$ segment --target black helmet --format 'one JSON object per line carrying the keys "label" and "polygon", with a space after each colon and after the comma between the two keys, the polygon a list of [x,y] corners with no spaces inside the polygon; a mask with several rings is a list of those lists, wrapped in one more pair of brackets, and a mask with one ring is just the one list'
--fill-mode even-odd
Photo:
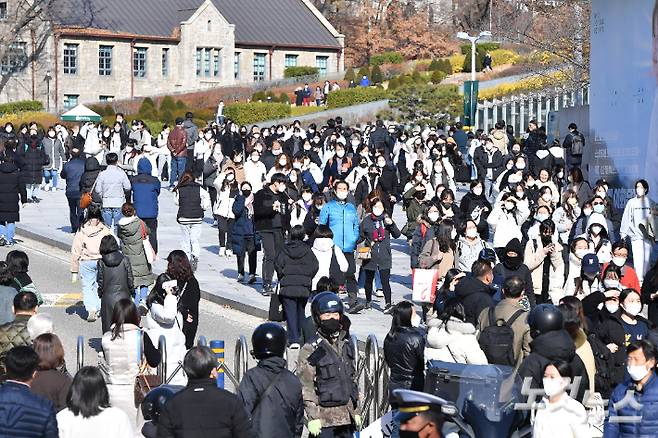
{"label": "black helmet", "polygon": [[159,416],[163,410],[166,403],[170,399],[179,391],[184,388],[183,386],[173,385],[161,385],[147,393],[141,405],[142,414],[145,420],[150,421],[157,424]]}
{"label": "black helmet", "polygon": [[252,354],[255,359],[262,359],[273,356],[283,357],[287,343],[287,337],[284,328],[279,324],[271,322],[267,322],[258,326],[254,331],[252,335]]}
{"label": "black helmet", "polygon": [[545,333],[562,329],[563,327],[563,316],[560,310],[555,306],[551,304],[540,304],[531,310],[528,316],[528,322],[530,329],[530,333],[533,338]]}
{"label": "black helmet", "polygon": [[332,292],[325,291],[316,295],[311,304],[311,312],[313,319],[318,326],[319,324],[319,317],[321,314],[338,312],[338,313],[343,314],[344,310],[343,304],[338,295]]}

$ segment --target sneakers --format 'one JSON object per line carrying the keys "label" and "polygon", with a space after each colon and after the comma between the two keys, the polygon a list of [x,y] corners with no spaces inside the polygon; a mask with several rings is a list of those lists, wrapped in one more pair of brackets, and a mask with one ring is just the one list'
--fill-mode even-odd
{"label": "sneakers", "polygon": [[31,198],[33,203],[39,203],[40,201],[40,199],[35,196],[34,196]]}
{"label": "sneakers", "polygon": [[347,312],[349,314],[355,314],[361,311],[365,308],[364,304],[363,304],[356,302],[352,304],[351,304]]}
{"label": "sneakers", "polygon": [[246,283],[250,284],[254,284],[256,281],[256,275],[254,274],[250,274],[249,277],[248,282]]}
{"label": "sneakers", "polygon": [[364,307],[364,311],[365,310],[371,309],[371,301],[367,301]]}
{"label": "sneakers", "polygon": [[4,237],[6,236],[0,236],[0,246],[5,246],[10,244],[8,240]]}
{"label": "sneakers", "polygon": [[380,298],[385,296],[384,295],[384,294],[382,289],[377,289],[375,292],[375,296]]}
{"label": "sneakers", "polygon": [[94,322],[96,321],[98,317],[97,312],[95,309],[92,309],[88,311],[87,320],[87,322]]}
{"label": "sneakers", "polygon": [[389,314],[391,313],[393,309],[393,305],[391,303],[387,303],[383,311],[384,314]]}
{"label": "sneakers", "polygon": [[290,343],[289,349],[298,349],[300,348],[300,344],[298,343],[292,343],[291,345]]}
{"label": "sneakers", "polygon": [[227,256],[226,255],[226,248],[222,247],[221,248],[220,246],[218,255],[221,257]]}
{"label": "sneakers", "polygon": [[233,256],[233,253],[231,249],[226,249],[225,254],[226,257],[230,257]]}
{"label": "sneakers", "polygon": [[237,280],[240,284],[241,283],[243,282],[245,277],[244,274],[238,274]]}
{"label": "sneakers", "polygon": [[264,283],[262,291],[262,295],[267,297],[273,295],[274,291],[274,290],[271,285],[267,284],[266,286]]}

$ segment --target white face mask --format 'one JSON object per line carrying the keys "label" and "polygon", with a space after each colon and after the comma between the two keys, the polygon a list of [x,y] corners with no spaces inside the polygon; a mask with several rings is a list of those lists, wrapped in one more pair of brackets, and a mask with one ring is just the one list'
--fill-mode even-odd
{"label": "white face mask", "polygon": [[480,196],[481,195],[483,191],[482,187],[481,187],[478,186],[473,189],[473,192],[476,196]]}
{"label": "white face mask", "polygon": [[466,237],[471,238],[476,238],[478,235],[477,229],[475,228],[468,228],[470,229],[466,229],[465,233]]}
{"label": "white face mask", "polygon": [[633,381],[638,382],[645,378],[649,372],[645,365],[627,365],[627,371],[629,375],[633,380]]}
{"label": "white face mask", "polygon": [[281,148],[276,150],[272,149],[272,154],[275,156],[277,156],[281,154],[282,152]]}
{"label": "white face mask", "polygon": [[280,159],[279,164],[281,167],[285,167],[287,164],[287,160],[281,160]]}
{"label": "white face mask", "polygon": [[557,175],[558,178],[561,179],[564,177],[564,173],[563,172],[559,172]]}
{"label": "white face mask", "polygon": [[290,181],[294,183],[295,182],[297,181],[297,174],[293,172],[289,176]]}
{"label": "white face mask", "polygon": [[386,163],[385,161],[378,161],[377,164],[378,167],[381,168],[385,167]]}
{"label": "white face mask", "polygon": [[450,236],[452,240],[455,240],[457,236],[457,232],[453,229]]}
{"label": "white face mask", "polygon": [[636,193],[638,197],[641,197],[645,195],[645,189],[643,187],[640,187],[636,188]]}
{"label": "white face mask", "polygon": [[234,176],[233,174],[228,174],[226,177],[227,181],[233,181],[235,177]]}
{"label": "white face mask", "polygon": [[414,313],[411,319],[411,323],[412,327],[419,327],[421,323],[421,318],[418,314]]}
{"label": "white face mask", "polygon": [[542,222],[548,219],[549,215],[547,214],[537,214],[535,217],[535,218],[537,221]]}
{"label": "white face mask", "polygon": [[617,312],[619,308],[619,304],[618,303],[613,301],[613,302],[606,303],[605,306],[609,313],[613,314]]}
{"label": "white face mask", "polygon": [[303,201],[306,201],[304,202],[309,203],[310,202],[312,198],[312,194],[310,193],[303,193],[301,197],[302,197]]}
{"label": "white face mask", "polygon": [[583,214],[587,217],[591,215],[592,211],[591,207],[583,210]]}
{"label": "white face mask", "polygon": [[372,210],[373,215],[377,216],[381,216],[384,212],[384,209],[380,207],[374,207]]}
{"label": "white face mask", "polygon": [[563,393],[567,385],[566,384],[565,379],[561,378],[556,379],[550,378],[543,378],[543,385],[544,391],[548,397],[552,397]]}
{"label": "white face mask", "polygon": [[259,156],[251,156],[252,163],[253,162],[258,162],[259,160]]}
{"label": "white face mask", "polygon": [[600,190],[596,192],[596,195],[602,198],[603,199],[605,199],[606,195],[606,191]]}
{"label": "white face mask", "polygon": [[518,163],[516,166],[516,168],[520,170],[524,170],[526,166],[525,163]]}
{"label": "white face mask", "polygon": [[340,158],[343,158],[345,155],[345,151],[343,150],[340,150],[336,151],[336,156]]}
{"label": "white face mask", "polygon": [[603,282],[604,285],[606,289],[619,289],[620,284],[619,280],[609,279],[605,279]]}
{"label": "white face mask", "polygon": [[552,199],[552,195],[549,193],[545,193],[542,195],[542,199],[546,202],[550,202]]}
{"label": "white face mask", "polygon": [[509,211],[513,210],[515,206],[516,205],[512,202],[505,202],[505,209]]}
{"label": "white face mask", "polygon": [[575,252],[575,254],[581,261],[585,255],[589,253],[589,250],[585,249],[577,249]]}
{"label": "white face mask", "polygon": [[279,187],[278,190],[281,193],[285,192],[287,187],[286,186],[286,185],[282,183]]}
{"label": "white face mask", "polygon": [[595,204],[597,205],[593,205],[593,211],[597,213],[603,214],[604,210],[605,210],[605,206],[602,204]]}
{"label": "white face mask", "polygon": [[627,259],[626,257],[614,256],[612,258],[612,263],[617,266],[619,267],[623,267],[625,264]]}
{"label": "white face mask", "polygon": [[594,236],[598,236],[602,230],[602,227],[599,225],[593,225],[591,228],[591,232]]}
{"label": "white face mask", "polygon": [[625,312],[632,316],[636,316],[637,315],[641,312],[642,308],[642,304],[640,303],[631,303],[627,305],[624,305],[624,308]]}
{"label": "white face mask", "polygon": [[432,213],[428,213],[428,218],[433,222],[437,222],[439,218],[439,213],[437,212],[430,212]]}
{"label": "white face mask", "polygon": [[344,201],[348,196],[348,192],[346,191],[337,191],[336,194],[336,196],[339,200]]}

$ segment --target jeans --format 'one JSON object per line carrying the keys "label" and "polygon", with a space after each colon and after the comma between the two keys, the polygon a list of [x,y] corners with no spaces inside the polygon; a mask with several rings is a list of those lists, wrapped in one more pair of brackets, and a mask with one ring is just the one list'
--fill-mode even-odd
{"label": "jeans", "polygon": [[39,192],[40,186],[40,184],[26,184],[27,198],[29,199],[36,198]]}
{"label": "jeans", "polygon": [[193,257],[199,258],[200,252],[200,245],[199,241],[202,229],[202,224],[197,224],[187,225],[179,224],[181,231],[181,248],[187,255],[189,260],[191,261]]}
{"label": "jeans", "polygon": [[142,219],[149,231],[149,240],[156,254],[158,253],[158,245],[157,234],[158,222],[157,218],[150,218],[146,219]]}
{"label": "jeans", "polygon": [[44,169],[43,171],[43,175],[46,184],[50,183],[52,179],[52,183],[51,185],[54,189],[58,186],[59,178],[57,169]]}
{"label": "jeans", "polygon": [[0,223],[0,236],[3,236],[9,243],[13,243],[14,242],[15,230],[15,223],[11,222],[2,222],[4,223]]}
{"label": "jeans", "polygon": [[[360,269],[358,277],[358,284],[359,288],[365,288],[365,281],[366,277],[364,269]],[[378,290],[382,289],[382,285],[381,276],[379,272],[380,271],[376,271],[374,279],[375,283],[375,287],[377,291]]]}
{"label": "jeans", "polygon": [[103,220],[106,226],[116,235],[117,231],[118,223],[122,216],[121,208],[102,208],[102,214]]}
{"label": "jeans", "polygon": [[136,306],[140,304],[140,302],[146,302],[146,299],[149,293],[149,291],[148,286],[139,286],[135,288],[134,302]]}
{"label": "jeans", "polygon": [[185,170],[186,164],[186,157],[172,157],[170,167],[169,186],[170,188],[174,187],[178,180],[182,175]]}
{"label": "jeans", "polygon": [[390,269],[377,269],[379,271],[365,270],[365,289],[366,301],[370,302],[372,298],[372,284],[375,277],[375,273],[379,272],[381,277],[382,283],[382,287],[385,299],[385,303],[388,305],[391,304],[391,298],[390,275]]}
{"label": "jeans", "polygon": [[85,260],[80,262],[79,269],[79,273],[82,285],[83,301],[84,306],[88,313],[99,310],[101,304],[101,300],[98,296],[97,273],[97,260]]}
{"label": "jeans", "polygon": [[77,232],[83,219],[84,215],[84,210],[80,208],[80,197],[73,198],[71,197],[67,197],[69,208],[71,229],[73,233]]}
{"label": "jeans", "polygon": [[235,220],[226,217],[218,216],[218,228],[219,246],[228,249],[232,249],[232,232],[233,224]]}
{"label": "jeans", "polygon": [[263,264],[262,269],[263,287],[271,285],[274,272],[274,261],[277,254],[283,247],[283,234],[281,230],[273,230],[269,231],[260,231],[262,241],[263,253]]}
{"label": "jeans", "polygon": [[286,318],[288,335],[288,345],[300,342],[302,325],[305,318],[305,307],[308,299],[305,297],[293,298],[280,296]]}

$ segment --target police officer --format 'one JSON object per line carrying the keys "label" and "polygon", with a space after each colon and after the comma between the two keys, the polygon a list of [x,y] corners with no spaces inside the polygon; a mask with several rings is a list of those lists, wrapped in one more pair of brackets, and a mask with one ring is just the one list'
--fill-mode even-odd
{"label": "police officer", "polygon": [[143,426],[141,431],[143,436],[147,438],[156,438],[157,434],[157,427],[159,416],[168,400],[184,387],[182,386],[166,385],[162,385],[147,393],[141,405],[141,409],[143,417],[146,421]]}
{"label": "police officer", "polygon": [[393,391],[393,398],[399,407],[394,418],[400,425],[400,437],[409,438],[413,437],[434,438],[441,438],[441,431],[444,420],[444,416],[441,411],[441,406],[447,403],[445,400],[430,394],[417,391],[402,389],[397,389]]}
{"label": "police officer", "polygon": [[259,438],[300,437],[303,431],[304,407],[302,395],[302,386],[298,377],[288,370],[286,361],[283,357],[287,343],[286,331],[279,324],[268,322],[258,326],[252,334],[252,356],[259,361],[257,366],[246,372],[240,384],[237,395],[243,402],[246,410],[252,420],[252,428]]}
{"label": "police officer", "polygon": [[357,413],[359,393],[355,375],[354,363],[355,353],[342,319],[344,310],[341,300],[335,293],[324,293],[316,296],[311,305],[311,313],[317,328],[316,334],[300,349],[297,372],[302,384],[306,415],[308,420],[307,427],[311,436],[320,436],[324,438],[351,438],[353,434],[361,425],[361,418]]}

